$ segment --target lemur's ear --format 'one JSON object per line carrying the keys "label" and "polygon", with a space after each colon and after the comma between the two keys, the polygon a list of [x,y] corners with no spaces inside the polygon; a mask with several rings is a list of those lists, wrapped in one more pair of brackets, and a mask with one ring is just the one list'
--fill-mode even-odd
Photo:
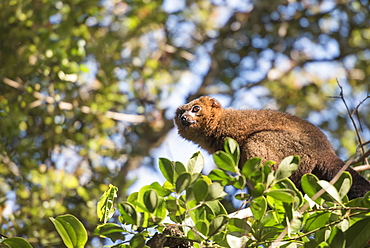
{"label": "lemur's ear", "polygon": [[215,99],[214,98],[210,98],[210,100],[212,103],[211,107],[212,106],[214,108],[221,108],[221,104]]}

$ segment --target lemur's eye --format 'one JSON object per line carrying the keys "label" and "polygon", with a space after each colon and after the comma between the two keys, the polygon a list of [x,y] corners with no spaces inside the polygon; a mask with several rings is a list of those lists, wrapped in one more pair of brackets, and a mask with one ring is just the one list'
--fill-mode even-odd
{"label": "lemur's eye", "polygon": [[191,111],[197,113],[195,112],[199,112],[201,108],[200,106],[193,106]]}

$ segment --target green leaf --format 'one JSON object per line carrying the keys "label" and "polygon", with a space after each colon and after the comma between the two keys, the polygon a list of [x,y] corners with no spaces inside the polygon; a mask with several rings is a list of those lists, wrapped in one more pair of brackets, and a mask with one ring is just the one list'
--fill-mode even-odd
{"label": "green leaf", "polygon": [[130,241],[130,247],[133,248],[141,248],[145,246],[145,240],[142,234],[136,234]]}
{"label": "green leaf", "polygon": [[271,197],[277,200],[282,201],[288,203],[292,203],[294,200],[294,193],[292,190],[286,189],[277,189],[275,190],[270,190],[265,194],[269,197]]}
{"label": "green leaf", "polygon": [[104,192],[99,201],[97,205],[97,215],[100,221],[104,223],[106,223],[113,215],[116,209],[114,207],[114,200],[117,196],[117,194],[118,188],[110,184],[108,190]]}
{"label": "green leaf", "polygon": [[345,248],[345,243],[346,243],[344,239],[344,235],[343,233],[338,227],[334,226],[331,231],[330,234],[329,238],[327,239],[327,243],[328,243],[330,247],[341,248]]}
{"label": "green leaf", "polygon": [[246,179],[244,175],[239,175],[241,176],[237,176],[234,181],[232,185],[236,188],[238,189],[242,189],[241,190],[245,188],[246,184]]}
{"label": "green leaf", "polygon": [[212,201],[209,201],[204,204],[212,211],[215,216],[223,215],[227,215],[228,214],[224,206],[220,201],[216,200]]}
{"label": "green leaf", "polygon": [[186,173],[188,172],[182,174],[177,178],[176,183],[176,191],[177,193],[181,193],[182,192],[188,188],[191,181],[191,177],[190,173]]}
{"label": "green leaf", "polygon": [[245,219],[231,218],[227,224],[228,228],[227,228],[230,233],[236,232],[241,234],[242,235],[246,234],[251,232],[251,228],[247,221]]}
{"label": "green leaf", "polygon": [[290,156],[283,159],[277,169],[275,175],[275,180],[278,181],[282,180],[291,176],[298,168],[300,161],[299,156]]}
{"label": "green leaf", "polygon": [[298,190],[295,184],[288,178],[286,178],[274,184],[272,188],[271,186],[271,189],[288,189],[292,191],[292,194],[294,198],[293,203],[294,209],[297,209],[302,206],[304,202],[302,193]]}
{"label": "green leaf", "polygon": [[178,209],[178,207],[176,199],[168,198],[168,200],[167,198],[165,202],[166,204],[166,209],[170,212],[176,212]]}
{"label": "green leaf", "polygon": [[253,189],[252,192],[252,197],[254,197],[255,198],[263,195],[266,189],[264,184],[260,183],[257,183]]}
{"label": "green leaf", "polygon": [[[304,174],[301,179],[301,185],[304,192],[311,198],[321,189],[320,185],[318,183],[319,180],[315,175],[311,174]],[[314,201],[319,204],[322,202],[322,201],[323,200],[319,198]]]}
{"label": "green leaf", "polygon": [[222,198],[227,195],[224,191],[224,187],[219,183],[217,182],[213,182],[210,186],[209,184],[208,193],[208,194],[206,198],[207,201],[211,201],[220,198]]}
{"label": "green leaf", "polygon": [[186,167],[180,162],[176,161],[174,166],[176,174],[179,175],[180,175],[185,172],[186,172]]}
{"label": "green leaf", "polygon": [[208,176],[212,181],[218,181],[224,186],[229,184],[229,182],[233,180],[233,177],[229,175],[224,171],[219,169],[213,169]]}
{"label": "green leaf", "polygon": [[229,233],[226,237],[227,243],[229,246],[229,247],[236,248],[242,248],[246,247],[246,242],[250,239],[246,236],[243,236],[237,237],[233,235],[229,235]]}
{"label": "green leaf", "polygon": [[83,248],[87,242],[88,238],[86,230],[82,224],[77,218],[72,215],[68,214],[60,216],[59,216],[54,219],[55,218],[50,217],[50,219],[54,225],[57,231],[61,237],[65,245],[69,248]]}
{"label": "green leaf", "polygon": [[172,191],[168,189],[167,189],[162,186],[157,182],[153,182],[150,186],[150,188],[154,189],[158,194],[159,196],[163,197],[168,196],[171,192],[172,194]]}
{"label": "green leaf", "polygon": [[[200,237],[199,233],[192,230],[189,230],[187,233],[187,238],[191,240],[193,240],[202,241],[203,239],[204,238]],[[194,242],[193,247],[196,248],[204,248],[202,247],[198,244],[198,243]]]}
{"label": "green leaf", "polygon": [[251,196],[252,195],[243,192],[241,193],[239,193],[234,196],[234,198],[241,201],[248,200]]}
{"label": "green leaf", "polygon": [[220,168],[224,170],[234,172],[234,174],[237,170],[237,164],[235,164],[235,163],[232,156],[229,154],[223,151],[217,151],[217,152],[213,154],[213,158],[216,165]]}
{"label": "green leaf", "polygon": [[265,213],[267,209],[267,202],[265,198],[266,197],[261,196],[260,197],[254,198],[252,200],[250,204],[250,207],[253,214],[253,217],[258,220],[262,218]]}
{"label": "green leaf", "polygon": [[335,188],[338,190],[339,196],[342,199],[346,196],[350,189],[352,185],[352,177],[350,173],[346,171],[344,171],[337,181],[334,184]]}
{"label": "green leaf", "polygon": [[167,215],[166,203],[164,199],[160,197],[158,199],[158,204],[153,214],[155,215],[153,216],[152,216],[150,221],[154,223],[158,223],[165,219]]}
{"label": "green leaf", "polygon": [[207,182],[202,179],[198,179],[195,183],[193,188],[193,192],[195,199],[197,203],[200,202],[205,201],[206,198],[208,194],[209,188],[209,184],[208,186]]}
{"label": "green leaf", "polygon": [[172,184],[174,183],[174,176],[175,170],[172,162],[169,160],[165,158],[159,158],[159,168],[162,173],[162,174],[165,178],[167,180]]}
{"label": "green leaf", "polygon": [[187,166],[187,170],[190,174],[201,173],[203,169],[204,165],[204,159],[203,155],[199,152],[195,152],[197,153],[194,153],[188,162]]}
{"label": "green leaf", "polygon": [[239,163],[240,155],[240,149],[238,143],[233,139],[229,137],[228,136],[225,140],[224,145],[224,149],[226,152],[232,156],[233,160],[236,165]]}
{"label": "green leaf", "polygon": [[[212,237],[212,238],[219,246],[220,247],[230,247],[227,242],[227,230],[226,232],[224,228],[221,229],[223,230]],[[199,247],[199,248],[203,248],[204,246],[203,247]],[[237,248],[236,246],[235,248]]]}
{"label": "green leaf", "polygon": [[196,222],[195,225],[196,230],[200,232],[204,235],[208,235],[209,229],[209,223],[207,221],[203,220],[200,220]]}
{"label": "green leaf", "polygon": [[314,175],[312,174],[304,174],[301,179],[301,185],[305,193],[310,197],[314,196],[321,188],[318,184],[319,179]]}
{"label": "green leaf", "polygon": [[213,236],[222,231],[225,226],[226,228],[227,218],[226,216],[218,216],[212,220],[209,227],[209,236]]}
{"label": "green leaf", "polygon": [[147,209],[150,213],[153,213],[156,209],[158,205],[159,199],[158,200],[158,195],[156,191],[152,189],[149,189],[144,193],[143,198],[144,204]]}
{"label": "green leaf", "polygon": [[191,175],[191,180],[189,186],[190,187],[200,178],[204,178],[202,179],[207,178],[211,184],[211,182],[212,182],[209,178],[204,176],[203,174],[199,173],[195,173]]}
{"label": "green leaf", "polygon": [[303,228],[305,232],[309,232],[311,231],[322,227],[328,222],[331,215],[331,213],[327,212],[315,212],[307,215],[307,217],[305,217],[304,227]]}
{"label": "green leaf", "polygon": [[124,224],[130,224],[137,225],[137,214],[135,208],[131,203],[127,202],[123,202],[119,204],[118,203],[118,208],[121,215],[120,217],[120,221]]}
{"label": "green leaf", "polygon": [[11,248],[32,248],[31,244],[29,242],[22,238],[18,237],[12,237],[10,238],[5,238],[5,239],[0,241],[0,244],[5,244],[9,246]]}
{"label": "green leaf", "polygon": [[124,240],[124,236],[123,232],[127,231],[123,229],[120,225],[113,223],[105,223],[107,224],[98,225],[94,231],[94,235],[98,235],[104,238],[109,238],[114,242],[119,239]]}
{"label": "green leaf", "polygon": [[[135,205],[137,201],[139,193],[140,192],[134,192],[132,193],[128,196],[127,201],[130,202],[130,203]],[[167,180],[166,182],[168,182]]]}
{"label": "green leaf", "polygon": [[255,173],[261,166],[261,158],[252,158],[248,160],[247,160],[243,166],[241,171],[242,175],[243,175],[247,178],[251,178]]}
{"label": "green leaf", "polygon": [[342,201],[337,190],[333,185],[328,182],[323,180],[319,180],[318,183],[335,201],[341,204],[342,204]]}
{"label": "green leaf", "polygon": [[350,248],[355,247],[365,247],[366,245],[370,240],[370,221],[369,217],[364,219],[360,220],[354,224],[345,232],[344,232],[347,243],[346,247]]}

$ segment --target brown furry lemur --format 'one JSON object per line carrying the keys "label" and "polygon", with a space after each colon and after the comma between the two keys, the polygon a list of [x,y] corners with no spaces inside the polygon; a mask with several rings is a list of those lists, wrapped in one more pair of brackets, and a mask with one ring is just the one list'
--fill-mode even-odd
{"label": "brown furry lemur", "polygon": [[[278,164],[284,158],[291,155],[299,155],[301,159],[300,165],[297,171],[289,178],[300,188],[300,180],[302,176],[307,173],[313,173],[320,179],[330,181],[345,164],[335,153],[325,135],[315,126],[307,121],[292,115],[272,110],[238,110],[229,108],[223,109],[219,102],[213,98],[205,96],[199,98],[179,107],[176,112],[175,121],[179,133],[182,137],[195,143],[212,154],[217,151],[222,150],[225,138],[230,137],[236,140],[240,146],[241,156],[241,166],[248,159],[255,157],[260,157],[265,161],[270,160],[274,161]],[[353,184],[348,194],[350,199],[356,198],[362,196],[370,190],[370,182],[363,177],[351,168],[346,169],[351,173],[353,180]]]}

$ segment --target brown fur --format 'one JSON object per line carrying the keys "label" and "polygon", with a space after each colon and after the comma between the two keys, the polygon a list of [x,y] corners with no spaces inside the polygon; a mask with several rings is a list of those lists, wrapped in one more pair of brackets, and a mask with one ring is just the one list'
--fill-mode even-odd
{"label": "brown fur", "polygon": [[[225,137],[230,137],[236,140],[240,146],[241,154],[241,159],[240,164],[253,157],[261,157],[264,161],[272,160],[278,163],[284,158],[291,155],[299,155],[301,159],[301,163],[298,169],[291,177],[292,181],[300,188],[300,179],[304,173],[314,173],[318,178],[330,181],[343,166],[344,162],[337,157],[325,135],[315,126],[307,121],[292,115],[272,110],[257,110],[253,109],[247,110],[223,109],[218,101],[210,97],[201,97],[197,99],[179,107],[176,112],[175,121],[179,133],[182,137],[195,143],[212,154],[215,152],[223,149],[223,145]],[[347,168],[353,178],[353,185],[348,194],[350,199],[362,196],[368,191],[370,191],[370,182],[368,181],[351,168]]]}

